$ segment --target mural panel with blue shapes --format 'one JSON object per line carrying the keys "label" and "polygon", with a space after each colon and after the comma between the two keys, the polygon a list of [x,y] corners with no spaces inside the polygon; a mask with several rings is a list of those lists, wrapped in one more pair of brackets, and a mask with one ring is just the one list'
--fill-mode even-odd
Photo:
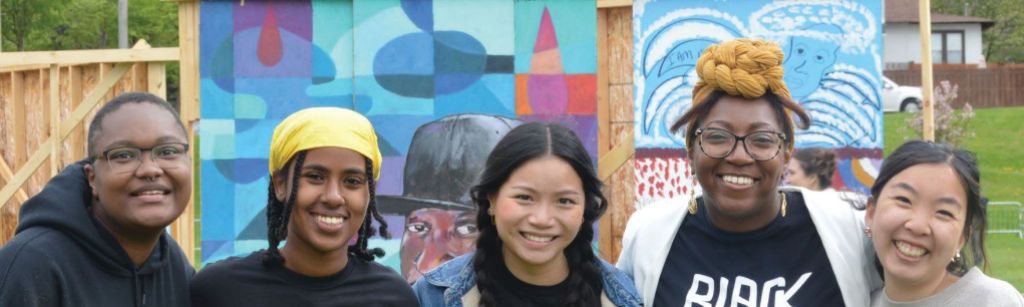
{"label": "mural panel with blue shapes", "polygon": [[[200,68],[201,74],[200,169],[202,196],[202,263],[213,261],[266,248],[267,159],[270,135],[278,122],[296,110],[316,106],[348,107],[366,115],[376,127],[384,157],[383,169],[377,187],[378,202],[394,239],[372,238],[369,245],[384,248],[388,256],[377,260],[400,271],[411,281],[438,262],[471,249],[472,245],[451,243],[433,234],[453,232],[474,240],[475,224],[462,190],[430,198],[421,197],[411,189],[439,178],[453,178],[460,172],[475,174],[488,151],[466,149],[494,143],[505,131],[523,121],[540,120],[558,121],[576,130],[596,162],[596,9],[594,1],[416,0],[310,0],[286,1],[248,0],[243,2],[205,1],[201,3]],[[457,133],[429,149],[453,154],[447,159],[464,162],[452,168],[431,167],[439,171],[431,177],[416,172],[422,165],[414,144],[440,132]],[[488,136],[475,135],[473,131],[492,131]],[[459,250],[440,247],[461,244]],[[468,177],[450,181],[473,181]]]}
{"label": "mural panel with blue shapes", "polygon": [[688,194],[693,187],[689,175],[683,136],[671,133],[668,128],[690,107],[692,89],[698,78],[693,68],[704,49],[711,44],[742,37],[761,38],[777,42],[784,51],[785,80],[793,96],[811,115],[810,129],[797,132],[796,143],[797,148],[818,147],[834,149],[839,158],[834,187],[863,192],[872,184],[882,157],[881,58],[882,1],[833,0],[812,2],[759,0],[755,1],[728,0],[708,2],[651,0],[634,2],[634,93],[635,139],[637,150],[637,195],[641,205],[657,199]]}

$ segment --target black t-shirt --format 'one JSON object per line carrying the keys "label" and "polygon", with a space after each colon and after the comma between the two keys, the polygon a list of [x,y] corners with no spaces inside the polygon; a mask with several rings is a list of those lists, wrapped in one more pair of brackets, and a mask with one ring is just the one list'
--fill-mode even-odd
{"label": "black t-shirt", "polygon": [[495,265],[487,270],[493,272],[498,286],[491,290],[494,295],[495,301],[499,302],[500,306],[545,307],[560,307],[562,302],[566,295],[568,278],[560,283],[552,286],[539,286],[526,283],[518,279],[509,271],[505,265]]}
{"label": "black t-shirt", "polygon": [[775,220],[761,229],[744,233],[732,233],[720,230],[711,223],[701,201],[697,215],[686,216],[673,242],[660,278],[653,306],[844,306],[841,292],[820,238],[807,210],[802,194],[790,191],[787,195],[788,208],[786,217],[777,216]]}
{"label": "black t-shirt", "polygon": [[411,288],[400,275],[391,269],[374,262],[363,261],[351,256],[347,265],[343,270],[334,275],[322,277],[310,277],[293,272],[281,265],[264,267],[261,262],[263,251],[257,251],[244,258],[234,257],[210,265],[196,274],[191,283],[192,306],[286,306],[290,307],[309,306],[418,306],[418,302]]}

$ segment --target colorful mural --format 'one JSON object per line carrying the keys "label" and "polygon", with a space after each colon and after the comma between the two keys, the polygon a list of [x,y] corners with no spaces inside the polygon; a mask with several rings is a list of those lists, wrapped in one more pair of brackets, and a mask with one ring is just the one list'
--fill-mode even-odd
{"label": "colorful mural", "polygon": [[378,204],[390,227],[392,239],[372,238],[369,245],[384,248],[387,255],[379,261],[400,271],[411,281],[428,268],[472,249],[475,238],[475,213],[466,193],[490,149],[506,131],[523,121],[540,120],[558,121],[576,130],[596,161],[596,9],[594,1],[414,0],[348,0],[260,1],[248,0],[243,2],[209,1],[201,2],[201,119],[200,123],[201,239],[203,264],[230,256],[246,254],[266,247],[265,205],[269,178],[266,169],[270,135],[276,124],[287,115],[302,108],[327,105],[351,108],[367,116],[378,131],[385,160],[377,188]]}
{"label": "colorful mural", "polygon": [[694,186],[687,164],[684,137],[669,132],[669,126],[690,107],[692,89],[698,78],[693,68],[703,49],[711,44],[740,37],[764,38],[779,43],[785,54],[785,80],[793,96],[812,115],[810,129],[797,132],[796,147],[820,147],[836,149],[840,161],[834,186],[862,192],[873,182],[882,159],[881,60],[881,1],[724,1],[709,2],[676,1],[639,1],[634,3],[634,94],[635,137],[637,150],[636,171],[638,206],[663,198],[688,195]]}

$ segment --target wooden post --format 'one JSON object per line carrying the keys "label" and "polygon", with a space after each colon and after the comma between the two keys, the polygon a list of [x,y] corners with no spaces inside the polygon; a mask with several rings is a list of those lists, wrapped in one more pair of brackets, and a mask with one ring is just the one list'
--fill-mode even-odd
{"label": "wooden post", "polygon": [[935,141],[935,136],[934,125],[933,80],[931,44],[930,0],[919,0],[919,11],[922,63],[922,69],[921,73],[922,83],[923,105],[921,110],[923,119],[922,138],[927,141]]}
{"label": "wooden post", "polygon": [[[79,104],[81,104],[83,97],[83,92],[82,67],[77,65],[68,66],[69,92],[69,105],[71,110],[76,109]],[[86,156],[85,145],[85,128],[83,127],[75,128],[74,135],[70,136],[71,149],[69,153],[75,160]]]}
{"label": "wooden post", "polygon": [[12,116],[8,118],[13,121],[14,142],[13,147],[14,153],[11,167],[16,170],[25,163],[27,152],[27,122],[24,95],[24,89],[25,85],[24,78],[24,73],[20,71],[11,72],[12,99],[10,100],[12,105]]}
{"label": "wooden post", "polygon": [[[180,87],[179,102],[181,117],[187,129],[190,144],[195,144],[194,127],[199,118],[199,54],[199,2],[194,0],[178,2],[179,14],[179,47]],[[191,262],[197,265],[195,234],[195,208],[194,204],[198,196],[198,187],[194,187],[191,200],[181,216],[172,225],[172,234],[178,242]],[[195,146],[191,146],[189,155],[198,158],[194,151]],[[195,168],[192,175],[197,177],[200,169]]]}
{"label": "wooden post", "polygon": [[[597,63],[597,106],[598,128],[598,158],[606,155],[610,147],[610,128],[609,99],[608,56],[607,47],[608,43],[607,34],[608,25],[607,21],[608,9],[597,9],[597,31],[596,35]],[[610,214],[604,214],[599,221],[599,246],[600,254],[606,261],[610,261],[614,258],[613,249],[612,219]],[[606,179],[606,190],[611,192],[611,187],[615,184]],[[609,204],[613,205],[625,205],[623,204]]]}
{"label": "wooden post", "polygon": [[147,69],[147,82],[146,91],[159,97],[165,99],[167,95],[166,80],[166,64],[161,62],[149,62]]}
{"label": "wooden post", "polygon": [[[49,69],[49,91],[50,95],[49,108],[49,130],[51,151],[50,162],[50,172],[51,176],[57,176],[61,167],[62,138],[58,137],[60,124],[60,99],[59,66],[56,64],[52,64]],[[41,144],[42,147],[47,144]]]}

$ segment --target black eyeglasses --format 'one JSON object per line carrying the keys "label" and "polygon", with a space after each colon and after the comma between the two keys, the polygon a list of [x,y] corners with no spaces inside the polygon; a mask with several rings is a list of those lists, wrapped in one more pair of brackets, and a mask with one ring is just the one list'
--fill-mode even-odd
{"label": "black eyeglasses", "polygon": [[698,128],[695,132],[700,149],[709,157],[717,159],[728,157],[736,147],[737,143],[742,142],[746,151],[754,160],[761,161],[772,160],[781,150],[782,146],[785,142],[786,136],[781,133],[770,131],[764,131],[754,132],[742,137],[734,134],[726,130],[717,128]]}
{"label": "black eyeglasses", "polygon": [[122,173],[133,172],[141,165],[143,152],[147,151],[151,152],[150,159],[155,162],[163,169],[173,169],[183,166],[187,160],[188,156],[188,144],[178,143],[167,143],[144,149],[130,146],[109,149],[93,157],[94,160],[102,159],[107,161],[109,167],[113,173]]}

